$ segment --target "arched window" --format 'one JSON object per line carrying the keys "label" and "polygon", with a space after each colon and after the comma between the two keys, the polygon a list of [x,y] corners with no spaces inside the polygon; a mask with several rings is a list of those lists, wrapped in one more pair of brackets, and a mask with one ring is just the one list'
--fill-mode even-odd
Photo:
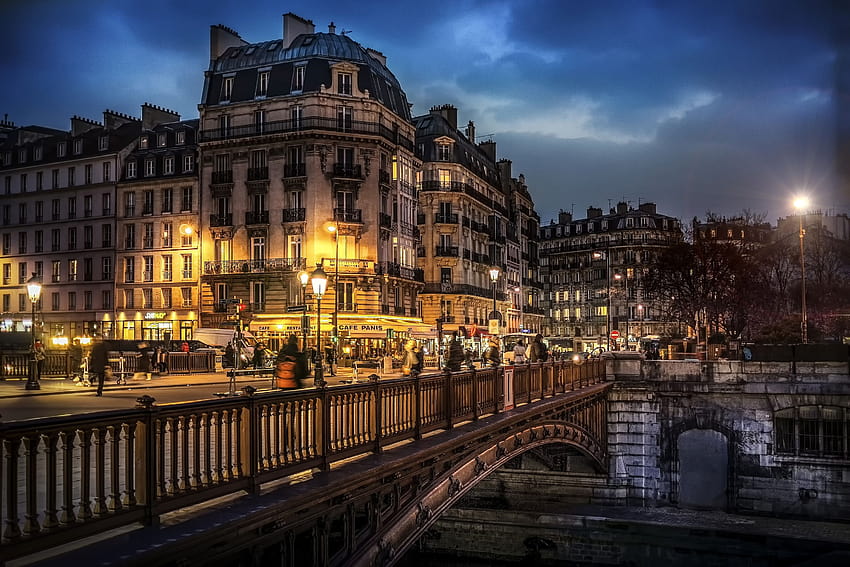
{"label": "arched window", "polygon": [[812,406],[789,407],[774,413],[775,444],[777,453],[804,456],[835,457],[848,457],[848,428],[850,424],[850,409],[836,406]]}

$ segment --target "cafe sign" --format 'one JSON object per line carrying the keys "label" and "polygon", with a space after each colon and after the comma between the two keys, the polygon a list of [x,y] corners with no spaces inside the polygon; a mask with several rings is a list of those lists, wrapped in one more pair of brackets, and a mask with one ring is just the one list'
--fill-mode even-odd
{"label": "cafe sign", "polygon": [[166,319],[168,313],[164,312],[144,312],[144,320],[161,320]]}
{"label": "cafe sign", "polygon": [[386,330],[383,324],[339,324],[339,330],[347,332],[349,337],[356,338],[386,338]]}

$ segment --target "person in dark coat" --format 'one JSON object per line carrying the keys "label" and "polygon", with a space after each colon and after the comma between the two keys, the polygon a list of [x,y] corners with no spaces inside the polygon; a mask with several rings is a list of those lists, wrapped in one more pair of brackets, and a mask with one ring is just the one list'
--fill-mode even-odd
{"label": "person in dark coat", "polygon": [[402,374],[405,376],[415,376],[422,372],[422,355],[415,340],[413,339],[409,339],[404,347],[405,353],[402,365]]}
{"label": "person in dark coat", "polygon": [[83,354],[82,348],[78,339],[74,339],[69,348],[69,353],[71,373],[75,381],[79,380],[81,369]]}
{"label": "person in dark coat", "polygon": [[136,370],[132,379],[151,380],[152,365],[151,352],[148,343],[141,343],[138,345],[139,353],[139,358],[137,359]]}
{"label": "person in dark coat", "polygon": [[532,340],[529,346],[528,355],[529,362],[545,362],[548,358],[548,349],[543,341],[543,338],[541,334],[537,334]]}
{"label": "person in dark coat", "polygon": [[448,353],[446,359],[446,366],[451,371],[460,371],[463,362],[465,358],[463,348],[458,338],[457,332],[456,331],[452,333],[452,339],[448,346]]}
{"label": "person in dark coat", "polygon": [[[295,335],[290,335],[286,344],[279,352],[275,361],[275,374],[277,379],[278,387],[282,389],[293,389],[302,387],[307,377],[307,360],[305,354],[299,350],[298,343],[298,337]],[[294,362],[294,367],[291,371],[294,373],[293,379],[289,379],[289,365]],[[282,375],[285,368],[287,375]]]}
{"label": "person in dark coat", "polygon": [[235,353],[232,341],[229,341],[225,347],[222,362],[223,367],[228,368],[234,367],[235,357]]}
{"label": "person in dark coat", "polygon": [[484,361],[493,367],[497,367],[501,362],[501,356],[498,341],[494,339],[490,339],[489,343],[489,347],[484,355]]}
{"label": "person in dark coat", "polygon": [[265,366],[266,349],[264,343],[259,343],[255,346],[252,358],[252,362],[255,369],[259,369]]}
{"label": "person in dark coat", "polygon": [[107,346],[103,341],[98,341],[93,346],[90,355],[89,368],[89,372],[95,376],[98,384],[96,396],[102,396],[106,370],[108,361],[108,351]]}

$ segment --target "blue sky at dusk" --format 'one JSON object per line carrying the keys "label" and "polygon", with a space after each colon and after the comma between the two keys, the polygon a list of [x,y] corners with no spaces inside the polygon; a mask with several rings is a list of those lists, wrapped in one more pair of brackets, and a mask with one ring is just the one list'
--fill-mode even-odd
{"label": "blue sky at dusk", "polygon": [[791,212],[790,196],[805,187],[815,207],[850,213],[850,190],[837,165],[848,117],[847,43],[848,3],[829,0],[612,1],[524,0],[486,1],[464,0],[428,4],[406,1],[298,1],[203,2],[195,0],[0,0],[0,54],[0,112],[18,125],[36,124],[69,130],[72,114],[99,120],[106,108],[138,116],[144,101],[174,109],[185,118],[197,117],[204,72],[209,63],[209,25],[225,24],[251,43],[282,36],[282,14],[289,11],[314,22],[320,32],[332,21],[360,44],[383,52],[418,115],[441,103],[458,106],[460,126],[474,120],[478,135],[496,140],[498,157],[512,160],[514,175],[524,174],[544,224],[562,208],[583,218],[587,207],[655,201],[660,212],[689,220],[710,211],[731,217],[745,209],[766,215],[771,223]]}

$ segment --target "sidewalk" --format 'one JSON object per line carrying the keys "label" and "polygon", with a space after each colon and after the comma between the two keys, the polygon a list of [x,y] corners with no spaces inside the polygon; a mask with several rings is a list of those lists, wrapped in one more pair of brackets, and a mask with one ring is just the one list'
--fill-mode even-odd
{"label": "sidewalk", "polygon": [[[140,389],[203,385],[220,385],[226,388],[229,384],[229,378],[226,371],[219,372],[184,374],[153,374],[151,380],[130,380],[126,383],[107,382],[104,386],[104,392],[113,389]],[[84,387],[68,379],[47,377],[40,380],[40,390],[26,390],[27,379],[12,379],[0,380],[0,399],[44,395],[68,394],[93,391],[95,387]],[[237,378],[236,391],[249,384],[255,387],[271,387],[271,373],[254,377],[242,376]],[[337,376],[331,376],[326,373],[324,378],[330,386],[342,385],[350,382],[352,375],[352,368],[337,368]],[[384,373],[383,379],[400,378],[400,372]],[[358,377],[361,382],[374,372],[361,370]],[[312,387],[312,376],[307,381],[306,387]]]}

